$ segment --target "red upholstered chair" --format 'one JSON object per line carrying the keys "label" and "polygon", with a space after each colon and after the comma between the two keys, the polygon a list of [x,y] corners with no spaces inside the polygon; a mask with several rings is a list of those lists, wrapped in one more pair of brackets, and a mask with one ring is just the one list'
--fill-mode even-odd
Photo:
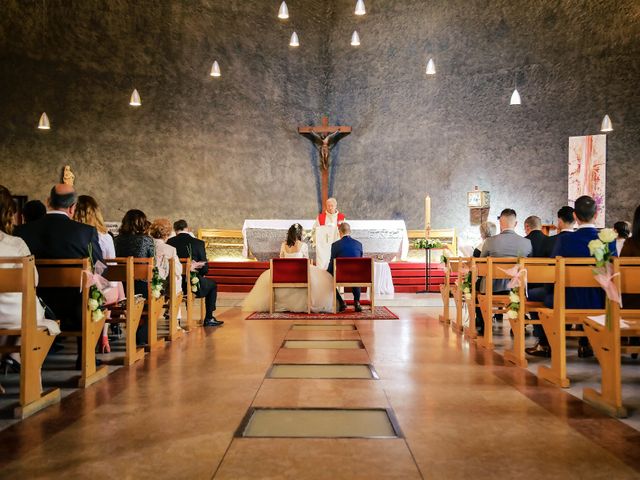
{"label": "red upholstered chair", "polygon": [[310,295],[310,275],[309,260],[305,258],[277,258],[270,261],[271,282],[270,314],[274,312],[275,304],[275,288],[306,288],[307,292],[307,313],[310,313],[311,300]]}
{"label": "red upholstered chair", "polygon": [[[373,258],[361,257],[359,258],[338,258],[334,259],[334,291],[339,287],[365,287],[369,288],[371,309],[373,311],[375,306],[374,279],[374,262]],[[334,312],[337,312],[337,301],[334,296]]]}

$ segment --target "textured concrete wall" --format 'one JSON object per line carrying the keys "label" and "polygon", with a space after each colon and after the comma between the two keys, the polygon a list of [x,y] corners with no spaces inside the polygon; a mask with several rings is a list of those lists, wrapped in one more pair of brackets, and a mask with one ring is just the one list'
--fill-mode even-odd
{"label": "textured concrete wall", "polygon": [[[504,0],[389,0],[367,2],[368,14],[360,20],[354,17],[351,2],[335,0],[331,13],[329,110],[355,130],[340,146],[335,192],[352,215],[365,218],[404,218],[412,229],[424,226],[424,194],[433,196],[433,227],[454,226],[475,233],[477,228],[470,229],[465,193],[477,185],[492,192],[491,219],[504,207],[515,207],[522,219],[533,213],[550,220],[567,198],[567,164],[568,136],[598,133],[600,122],[606,110],[612,117],[615,130],[608,138],[607,190],[607,223],[630,217],[640,198],[630,179],[640,177],[640,92],[637,87],[640,70],[640,2],[630,0],[617,2],[589,0],[542,1]],[[519,107],[508,106],[515,78],[524,103]],[[425,76],[426,61],[431,55],[436,59],[437,76]],[[362,45],[356,49],[348,44],[353,28],[359,29]]]}
{"label": "textured concrete wall", "polygon": [[[323,0],[289,0],[289,7],[296,13],[286,25],[276,19],[278,2],[235,0],[220,1],[118,0],[47,0],[45,12],[42,1],[3,1],[0,19],[0,141],[1,183],[30,197],[45,198],[63,165],[69,163],[75,172],[79,192],[92,194],[103,204],[108,220],[119,220],[128,208],[139,207],[150,216],[186,217],[195,225],[239,228],[244,218],[269,217],[295,218],[315,215],[316,193],[308,142],[296,133],[297,125],[318,121],[322,96],[323,62],[321,46],[328,17]],[[47,111],[53,128],[47,133],[35,129],[40,112]],[[295,51],[287,46],[293,26],[300,31],[301,47]],[[138,110],[127,105],[133,88],[139,89],[143,105]],[[212,60],[219,60],[223,76],[217,80],[209,76]]]}
{"label": "textured concrete wall", "polygon": [[[275,18],[279,1],[47,0],[45,10],[41,1],[4,1],[0,25],[0,161],[3,183],[16,192],[43,199],[64,163],[74,167],[80,192],[92,194],[104,205],[108,219],[119,219],[126,208],[139,207],[152,216],[188,217],[193,224],[238,229],[246,217],[312,217],[317,208],[318,183],[309,142],[296,134],[295,126],[318,121],[321,114],[354,127],[354,133],[339,143],[332,191],[351,218],[404,218],[410,228],[422,228],[424,194],[433,195],[433,227],[455,226],[471,234],[464,193],[476,184],[492,192],[492,216],[508,205],[517,209],[521,216],[536,213],[546,221],[567,198],[567,137],[598,132],[599,123],[606,110],[611,116],[616,130],[609,136],[607,175],[608,223],[628,217],[640,200],[630,181],[640,175],[640,6],[637,1],[514,0],[367,0],[368,14],[361,19],[353,15],[354,0],[289,0],[292,17],[285,26]],[[47,110],[54,128],[48,133],[34,129],[40,113]],[[522,107],[508,107],[515,78],[523,99]],[[127,105],[132,88],[139,89],[144,106],[136,110]],[[302,45],[297,51],[286,46],[293,26],[300,33]],[[224,77],[216,81],[207,75],[214,58],[220,61]],[[435,57],[438,74],[429,79],[424,72],[427,56]],[[363,43],[357,50],[348,44],[352,32],[357,26]]]}

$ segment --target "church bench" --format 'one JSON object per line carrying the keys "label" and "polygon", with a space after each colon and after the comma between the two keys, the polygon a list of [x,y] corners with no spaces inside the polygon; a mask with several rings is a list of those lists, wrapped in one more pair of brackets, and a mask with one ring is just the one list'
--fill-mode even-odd
{"label": "church bench", "polygon": [[477,344],[488,349],[494,349],[492,321],[494,314],[506,314],[510,302],[509,295],[502,294],[498,295],[494,294],[493,280],[510,280],[511,276],[504,271],[517,266],[519,261],[517,258],[501,258],[487,257],[476,260],[476,268],[472,277],[472,285],[480,278],[484,277],[485,285],[485,293],[476,293],[477,303],[482,313],[484,321],[484,328],[483,335],[477,339]]}
{"label": "church bench", "polygon": [[[585,332],[592,346],[601,369],[601,385],[600,392],[591,388],[583,388],[583,396],[584,400],[611,415],[622,418],[627,416],[628,412],[622,401],[621,355],[625,353],[640,353],[640,346],[622,347],[621,342],[621,337],[640,337],[640,309],[624,309],[624,301],[622,307],[616,302],[611,302],[611,328],[607,328],[605,324],[589,318],[584,319]],[[613,273],[618,275],[614,280],[620,293],[627,294],[640,294],[640,258],[613,258]],[[621,318],[626,322],[621,325]]]}
{"label": "church bench", "polygon": [[[185,330],[188,331],[196,327],[195,318],[195,301],[196,297],[191,289],[190,277],[191,267],[191,258],[179,258],[182,265],[185,280],[183,286],[186,291],[184,291],[184,300],[186,305],[187,315],[187,321]],[[200,298],[200,319],[204,322],[206,311],[206,307],[205,298]]]}
{"label": "church bench", "polygon": [[176,259],[171,257],[169,264],[169,275],[168,290],[166,294],[168,298],[167,304],[169,313],[169,333],[168,337],[169,341],[174,341],[182,337],[184,331],[179,328],[179,323],[178,316],[184,296],[183,290],[181,285],[177,285],[175,276],[176,264]]}
{"label": "church bench", "polygon": [[78,331],[63,330],[61,335],[69,337],[80,337],[82,346],[81,361],[81,374],[78,384],[80,388],[85,388],[105,377],[109,373],[106,366],[96,367],[96,344],[102,333],[105,319],[94,321],[88,305],[89,295],[89,288],[83,280],[85,273],[91,270],[89,258],[80,259],[36,260],[36,265],[39,276],[39,288],[65,288],[81,290],[81,300],[82,304],[81,311],[81,321],[82,329]]}
{"label": "church bench", "polygon": [[464,300],[465,305],[467,306],[468,316],[468,323],[463,329],[464,336],[472,340],[476,339],[478,335],[476,327],[476,307],[478,307],[477,298],[477,289],[478,277],[477,272],[478,264],[484,264],[484,269],[486,269],[486,258],[482,259],[480,258],[470,257],[471,287],[471,293],[470,298]]}
{"label": "church bench", "polygon": [[[464,329],[463,322],[463,314],[465,298],[462,289],[462,284],[464,280],[464,273],[470,270],[471,258],[459,257],[449,257],[447,265],[449,285],[448,289],[449,293],[446,299],[443,291],[443,302],[445,302],[447,311],[446,315],[450,316],[450,309],[448,306],[449,298],[453,297],[455,306],[455,321],[449,318],[452,330],[457,333],[462,333]],[[455,276],[455,282],[451,283],[451,279]],[[444,310],[442,315],[445,315]]]}
{"label": "church bench", "polygon": [[[520,307],[517,319],[509,319],[510,324],[513,335],[513,344],[511,349],[506,349],[504,353],[504,359],[509,362],[517,366],[525,368],[528,364],[525,353],[525,331],[526,325],[542,324],[540,320],[526,318],[527,316],[538,312],[545,307],[543,302],[536,302],[528,300],[526,296],[526,289],[520,288],[519,293],[521,309]],[[526,270],[526,276],[522,278],[529,284],[553,284],[555,281],[555,270],[556,260],[549,258],[521,258],[519,262],[521,266],[521,271]]]}
{"label": "church bench", "polygon": [[450,310],[449,305],[451,293],[450,279],[451,277],[451,266],[448,260],[444,268],[444,281],[439,288],[441,295],[443,303],[443,309],[442,313],[439,317],[439,321],[445,325],[450,323]]}
{"label": "church bench", "polygon": [[134,282],[136,275],[141,276],[146,280],[146,272],[136,272],[133,257],[106,259],[107,269],[102,275],[108,280],[115,282],[122,282],[125,289],[125,302],[121,302],[117,305],[110,307],[111,313],[110,323],[125,323],[125,350],[124,365],[128,366],[133,364],[144,357],[145,353],[143,348],[138,348],[136,342],[136,331],[140,323],[145,303],[144,299],[140,296],[135,296]]}
{"label": "church bench", "polygon": [[0,329],[0,336],[21,337],[20,346],[4,347],[0,350],[4,353],[19,352],[21,357],[20,385],[19,406],[14,409],[14,417],[23,419],[50,405],[60,402],[60,390],[56,388],[43,393],[41,385],[41,368],[55,337],[49,335],[46,329],[37,326],[34,256],[12,258],[8,257],[0,258],[0,293],[22,293],[22,316],[20,329]]}
{"label": "church bench", "polygon": [[567,331],[567,325],[579,326],[584,324],[584,320],[588,317],[601,315],[605,313],[604,309],[566,309],[566,288],[578,287],[589,288],[601,288],[594,277],[593,270],[596,266],[594,258],[569,258],[557,257],[555,271],[554,308],[542,308],[538,310],[542,326],[548,339],[551,350],[551,366],[540,365],[537,376],[555,385],[565,388],[570,387],[570,382],[567,376],[566,361],[566,337],[583,337],[587,335],[581,330],[573,330]]}

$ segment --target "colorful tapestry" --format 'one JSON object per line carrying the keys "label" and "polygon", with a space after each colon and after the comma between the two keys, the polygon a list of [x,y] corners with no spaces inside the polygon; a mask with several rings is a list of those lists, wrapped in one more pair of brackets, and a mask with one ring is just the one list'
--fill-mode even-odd
{"label": "colorful tapestry", "polygon": [[605,196],[606,178],[605,174],[606,154],[606,135],[569,137],[569,158],[568,195],[569,205],[573,206],[576,199],[583,195],[588,195],[594,198],[598,207],[598,215],[595,222],[597,227],[605,227]]}

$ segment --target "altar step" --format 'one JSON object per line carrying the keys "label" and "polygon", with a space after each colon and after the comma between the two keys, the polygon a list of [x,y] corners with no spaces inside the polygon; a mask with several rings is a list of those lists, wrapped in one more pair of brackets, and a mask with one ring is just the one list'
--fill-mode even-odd
{"label": "altar step", "polygon": [[[269,262],[209,262],[209,271],[206,277],[217,281],[219,292],[249,292],[261,273],[269,269]],[[412,293],[425,290],[425,263],[390,262],[390,267],[395,290],[399,293]],[[440,285],[444,282],[444,271],[441,264],[431,264],[431,269],[429,283],[429,292],[439,292]]]}

